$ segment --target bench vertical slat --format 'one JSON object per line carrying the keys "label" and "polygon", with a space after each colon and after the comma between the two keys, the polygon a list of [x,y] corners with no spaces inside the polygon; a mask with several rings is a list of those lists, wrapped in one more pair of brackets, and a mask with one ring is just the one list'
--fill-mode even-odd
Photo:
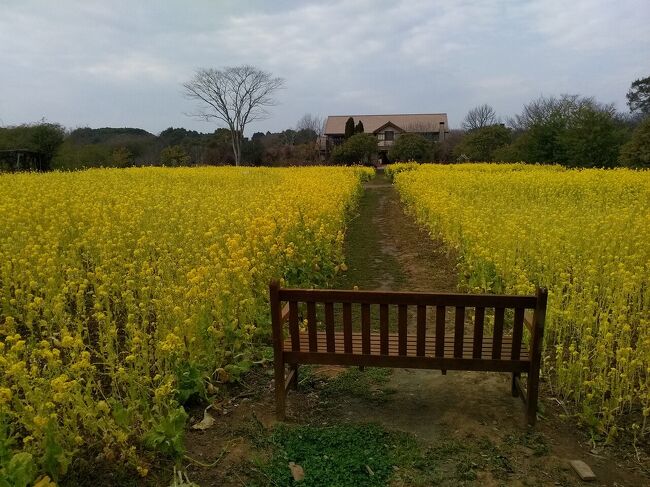
{"label": "bench vertical slat", "polygon": [[353,353],[352,344],[352,307],[351,303],[343,303],[343,322],[344,344],[344,349],[345,353]]}
{"label": "bench vertical slat", "polygon": [[362,336],[362,354],[371,354],[370,333],[370,305],[365,303],[361,305]]}
{"label": "bench vertical slat", "polygon": [[443,357],[444,355],[445,326],[446,310],[446,306],[436,306],[436,334],[435,357]]}
{"label": "bench vertical slat", "polygon": [[473,358],[482,358],[482,351],[484,332],[484,328],[485,308],[477,307],[475,310],[474,337],[473,338]]}
{"label": "bench vertical slat", "polygon": [[389,331],[389,309],[387,304],[380,304],[380,351],[381,355],[388,355],[389,351],[389,341],[388,337]]}
{"label": "bench vertical slat", "polygon": [[325,318],[326,338],[327,352],[331,353],[335,353],[335,336],[334,313],[334,307],[333,303],[329,302],[325,304]]}
{"label": "bench vertical slat", "polygon": [[398,305],[398,351],[399,355],[407,355],[407,305]]}
{"label": "bench vertical slat", "polygon": [[294,351],[300,351],[300,338],[299,334],[298,311],[298,303],[295,301],[289,301],[289,329],[291,337],[292,349]]}
{"label": "bench vertical slat", "polygon": [[520,355],[523,332],[523,325],[524,315],[525,309],[521,308],[516,308],[514,318],[512,339],[511,360],[520,360]]}
{"label": "bench vertical slat", "polygon": [[318,350],[317,330],[316,311],[316,306],[315,302],[307,302],[307,321],[308,325],[309,345],[309,352],[317,352]]}
{"label": "bench vertical slat", "polygon": [[496,307],[494,313],[494,323],[493,340],[492,359],[500,359],[502,346],[503,333],[504,317],[505,309],[501,307]]}
{"label": "bench vertical slat", "polygon": [[455,309],[455,317],[454,356],[456,358],[463,358],[464,327],[465,315],[465,307],[457,306]]}
{"label": "bench vertical slat", "polygon": [[426,317],[427,307],[424,305],[417,305],[417,347],[416,352],[417,356],[425,356],[426,334]]}

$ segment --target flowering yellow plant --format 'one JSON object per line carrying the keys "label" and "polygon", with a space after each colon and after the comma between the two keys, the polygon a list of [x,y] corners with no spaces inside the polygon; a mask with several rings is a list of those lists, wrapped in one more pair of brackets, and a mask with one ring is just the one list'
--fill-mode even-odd
{"label": "flowering yellow plant", "polygon": [[88,447],[108,460],[130,461],[144,471],[134,450],[142,441],[153,446],[165,445],[172,454],[180,445],[166,436],[186,420],[177,405],[203,389],[203,379],[226,380],[246,368],[254,339],[268,334],[267,284],[272,277],[283,278],[288,284],[308,286],[328,283],[343,262],[342,245],[347,213],[361,190],[361,180],[372,175],[366,168],[315,167],[290,169],[227,168],[95,170],[73,173],[0,175],[0,453],[0,473],[10,477],[9,465],[35,462],[39,472],[57,480],[78,451]]}
{"label": "flowering yellow plant", "polygon": [[582,419],[611,438],[619,429],[617,417],[632,410],[641,411],[642,423],[635,428],[647,428],[646,419],[650,412],[650,228],[650,172],[623,169],[609,170],[567,170],[557,166],[534,166],[519,164],[461,164],[394,167],[395,183],[403,201],[422,223],[460,253],[464,282],[469,291],[488,291],[514,293],[532,293],[536,284],[547,286],[549,290],[549,310],[547,323],[545,369],[553,387],[566,398],[578,406]]}

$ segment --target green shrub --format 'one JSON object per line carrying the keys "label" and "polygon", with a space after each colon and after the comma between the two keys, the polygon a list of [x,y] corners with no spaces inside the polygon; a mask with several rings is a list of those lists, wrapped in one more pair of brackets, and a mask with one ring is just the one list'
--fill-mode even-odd
{"label": "green shrub", "polygon": [[650,115],[638,126],[627,143],[623,145],[620,152],[619,161],[622,165],[630,167],[641,167],[646,168],[650,167]]}

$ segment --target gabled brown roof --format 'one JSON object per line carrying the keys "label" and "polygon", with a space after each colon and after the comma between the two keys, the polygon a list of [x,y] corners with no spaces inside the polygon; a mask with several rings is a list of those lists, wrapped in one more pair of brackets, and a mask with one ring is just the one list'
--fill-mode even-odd
{"label": "gabled brown roof", "polygon": [[403,133],[404,129],[396,125],[391,121],[387,122],[376,129],[372,132],[375,134],[386,128],[391,127],[395,128],[395,129],[401,133]]}
{"label": "gabled brown roof", "polygon": [[345,133],[345,123],[350,116],[354,119],[355,125],[360,121],[362,122],[366,133],[373,133],[379,128],[389,122],[390,122],[408,132],[439,132],[440,122],[444,123],[445,131],[449,131],[446,112],[436,114],[397,114],[375,115],[351,115],[328,116],[324,134],[331,135],[341,135]]}

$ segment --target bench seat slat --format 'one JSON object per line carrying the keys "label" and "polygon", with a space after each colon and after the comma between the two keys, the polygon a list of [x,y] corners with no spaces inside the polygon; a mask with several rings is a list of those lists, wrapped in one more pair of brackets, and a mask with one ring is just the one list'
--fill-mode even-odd
{"label": "bench seat slat", "polygon": [[[444,358],[453,358],[456,353],[456,358],[469,359],[481,357],[474,357],[475,344],[472,336],[464,337],[461,357],[456,346],[457,342],[453,334],[445,336],[444,342]],[[388,356],[417,356],[418,341],[416,335],[406,335],[406,355],[400,353],[400,343],[398,334],[388,334]],[[350,339],[351,349],[350,353],[364,355],[363,350],[364,339],[361,333],[352,333]],[[370,355],[381,355],[381,339],[379,334],[373,332],[370,336]],[[502,339],[503,348],[500,360],[511,360],[512,337],[504,335]],[[430,335],[425,338],[425,357],[432,357],[436,355],[436,336]],[[487,359],[492,358],[493,346],[493,337],[484,337],[482,344],[482,358]],[[344,353],[344,334],[336,331],[334,338],[336,345],[336,353]],[[309,333],[300,333],[300,348],[307,351],[309,343]],[[319,350],[326,350],[326,333],[318,332],[317,337]],[[524,345],[520,351],[519,361],[529,361],[528,351]],[[284,343],[284,352],[295,352],[291,340],[287,339]]]}
{"label": "bench seat slat", "polygon": [[326,365],[394,367],[402,368],[460,370],[507,372],[528,372],[531,366],[531,361],[515,360],[471,359],[447,357],[429,357],[386,355],[369,355],[338,353],[284,352],[284,359],[305,364]]}

